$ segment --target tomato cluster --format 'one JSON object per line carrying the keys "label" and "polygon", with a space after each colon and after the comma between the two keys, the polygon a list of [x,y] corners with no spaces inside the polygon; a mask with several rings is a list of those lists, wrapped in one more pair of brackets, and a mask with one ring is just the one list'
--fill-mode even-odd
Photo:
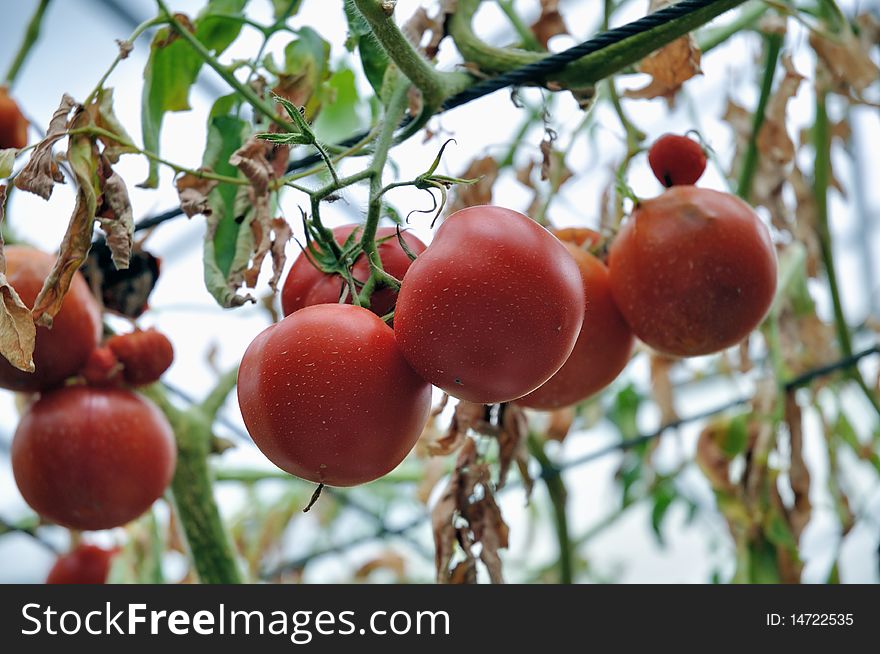
{"label": "tomato cluster", "polygon": [[[51,329],[38,326],[34,354],[34,373],[21,372],[0,358],[0,387],[34,395],[20,419],[12,445],[12,471],[24,500],[45,519],[79,531],[119,527],[142,514],[163,494],[174,473],[176,448],[172,430],[165,416],[148,400],[128,388],[156,381],[173,360],[173,350],[167,337],[152,329],[112,337],[100,346],[102,328],[101,309],[81,274],[77,271]],[[28,247],[6,246],[7,278],[25,303],[32,306],[54,263],[53,256]],[[95,553],[87,550],[82,556],[91,557]]]}
{"label": "tomato cluster", "polygon": [[[669,188],[658,197],[640,202],[608,247],[598,233],[580,228],[550,232],[522,214],[496,206],[474,206],[446,218],[428,247],[410,235],[404,248],[389,228],[377,234],[383,269],[402,280],[399,292],[386,286],[373,295],[370,310],[338,303],[351,300],[335,262],[314,244],[295,263],[285,283],[283,298],[285,318],[259,335],[245,352],[239,374],[238,397],[245,423],[257,445],[279,468],[317,483],[346,486],[372,481],[395,467],[415,444],[428,416],[431,385],[461,400],[485,404],[514,401],[529,408],[548,410],[581,402],[610,384],[628,364],[636,338],[667,355],[695,356],[719,351],[744,339],[765,317],[776,290],[776,257],[769,233],[750,206],[732,195],[693,186],[706,166],[703,146],[691,139],[667,134],[652,147],[648,158],[657,178]],[[349,225],[334,230],[334,238],[348,252],[358,236],[358,227]],[[371,273],[363,254],[350,267],[355,287],[360,289]],[[393,310],[393,329],[378,318]]]}

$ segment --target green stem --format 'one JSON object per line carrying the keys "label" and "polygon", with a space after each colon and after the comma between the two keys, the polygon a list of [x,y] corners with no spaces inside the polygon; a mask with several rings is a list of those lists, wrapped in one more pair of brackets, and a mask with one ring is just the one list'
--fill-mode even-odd
{"label": "green stem", "polygon": [[496,0],[499,7],[507,17],[521,39],[524,49],[540,52],[545,50],[538,41],[532,29],[524,22],[515,9],[513,0]]}
{"label": "green stem", "polygon": [[238,373],[239,367],[236,365],[219,378],[214,388],[203,401],[200,406],[203,415],[213,421],[225,403],[227,398],[237,385]]}
{"label": "green stem", "polygon": [[[99,80],[93,89],[82,104],[88,106],[98,94],[116,67],[128,55],[121,49],[109,67]],[[154,26],[167,23],[167,20],[163,17],[157,17],[148,20],[138,25],[126,41],[129,44],[133,44],[135,40],[147,30]]]}
{"label": "green stem", "polygon": [[6,73],[5,80],[5,85],[11,89],[27,57],[39,38],[42,22],[47,8],[51,0],[40,0],[29,22],[25,31],[23,40],[17,52]]}
{"label": "green stem", "polygon": [[472,83],[473,79],[470,75],[463,73],[439,73],[407,39],[394,22],[393,12],[388,12],[383,8],[390,5],[379,0],[354,0],[354,4],[368,22],[375,36],[391,59],[403,73],[422,93],[424,105],[422,114],[430,116],[439,108],[445,98],[465,88]]}
{"label": "green stem", "polygon": [[160,385],[154,384],[143,391],[162,409],[173,428],[178,446],[177,464],[171,487],[174,506],[185,536],[196,573],[202,583],[215,584],[242,583],[242,577],[230,540],[222,521],[213,493],[211,473],[208,463],[212,438],[211,421],[198,406],[183,412],[171,403]]}
{"label": "green stem", "polygon": [[762,2],[755,2],[743,8],[736,18],[723,26],[703,31],[698,37],[697,41],[702,53],[705,54],[722,44],[736,34],[744,30],[752,28],[768,10],[768,6]]}
{"label": "green stem", "polygon": [[567,584],[573,583],[573,552],[571,538],[569,532],[566,507],[567,497],[567,491],[558,466],[549,459],[544,450],[543,444],[535,434],[530,434],[528,440],[529,451],[541,466],[543,477],[553,506],[557,539],[559,544],[559,569],[560,583]]}
{"label": "green stem", "polygon": [[273,108],[261,98],[248,86],[240,81],[210,53],[208,49],[189,31],[181,23],[169,10],[163,0],[156,0],[157,4],[164,15],[169,24],[200,56],[224,81],[251,104],[253,108],[262,114],[271,121],[289,132],[296,131],[293,126],[276,113]]}
{"label": "green stem", "polygon": [[752,129],[742,163],[737,188],[737,195],[743,199],[749,201],[752,184],[757,168],[759,157],[757,142],[760,131],[765,119],[766,108],[770,98],[774,76],[780,52],[784,39],[783,35],[775,33],[765,35],[766,49],[764,71],[758,104],[753,115]]}
{"label": "green stem", "polygon": [[398,76],[388,101],[383,122],[375,143],[373,157],[370,167],[370,197],[366,221],[364,227],[361,241],[363,249],[371,265],[371,275],[361,290],[360,299],[365,306],[369,306],[369,299],[378,282],[394,287],[399,286],[399,282],[384,272],[375,241],[376,233],[381,214],[383,185],[382,178],[389,151],[394,141],[394,133],[406,110],[409,85],[402,77]]}
{"label": "green stem", "polygon": [[[576,88],[588,86],[639,61],[664,45],[707,23],[719,15],[745,2],[747,0],[718,0],[711,4],[669,21],[588,55],[570,64],[562,70],[549,76],[551,80]],[[459,0],[456,11],[450,19],[449,30],[459,51],[467,62],[477,64],[483,72],[493,74],[503,73],[518,67],[542,60],[549,55],[520,49],[500,48],[488,45],[477,37],[472,28],[473,17],[482,0]]]}

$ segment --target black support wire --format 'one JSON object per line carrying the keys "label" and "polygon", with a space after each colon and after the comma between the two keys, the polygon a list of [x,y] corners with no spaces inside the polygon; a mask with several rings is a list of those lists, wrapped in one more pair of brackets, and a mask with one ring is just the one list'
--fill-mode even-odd
{"label": "black support wire", "polygon": [[[683,0],[675,4],[664,8],[622,26],[605,31],[579,44],[558,53],[549,55],[540,60],[520,67],[490,79],[484,80],[449,98],[444,102],[439,113],[458,107],[507,87],[543,82],[550,75],[561,70],[570,63],[634,36],[713,4],[716,0]],[[180,207],[140,220],[135,226],[135,231],[141,231],[158,225],[183,214]],[[304,170],[322,161],[320,154],[314,153],[292,161],[287,165],[287,174]],[[352,147],[370,135],[368,129],[336,144],[340,148]],[[409,117],[401,124],[402,128],[412,121],[414,117]]]}

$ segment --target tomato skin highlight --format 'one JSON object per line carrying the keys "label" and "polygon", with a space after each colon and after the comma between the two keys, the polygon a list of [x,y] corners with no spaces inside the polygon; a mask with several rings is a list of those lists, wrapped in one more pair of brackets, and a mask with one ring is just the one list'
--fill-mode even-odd
{"label": "tomato skin highlight", "polygon": [[412,264],[404,278],[395,311],[395,332],[402,351],[418,374],[451,395],[468,401],[487,404],[513,400],[527,394],[548,380],[564,363],[573,348],[584,317],[584,291],[578,267],[562,243],[544,228],[517,211],[491,206],[475,206],[459,211],[445,219],[428,249]]}
{"label": "tomato skin highlight", "polygon": [[108,550],[91,544],[81,544],[72,551],[59,557],[51,569],[46,580],[46,584],[105,584],[109,575],[112,559],[118,553],[117,549]]}
{"label": "tomato skin highlight", "polygon": [[431,404],[431,387],[409,367],[396,342],[394,333],[378,316],[363,308],[338,303],[316,305],[301,309],[260,333],[249,346],[242,359],[238,379],[238,399],[246,427],[259,449],[278,467],[297,477],[333,486],[353,486],[374,480],[393,470],[413,448],[427,422]]}
{"label": "tomato skin highlight", "polygon": [[[337,275],[329,275],[316,268],[304,253],[300,253],[284,282],[281,295],[283,315],[287,316],[304,307],[325,303],[339,303],[344,281]],[[376,236],[377,240],[388,239],[376,245],[384,270],[397,279],[401,279],[410,265],[411,261],[397,240],[396,227],[385,227],[377,229]],[[372,295],[369,309],[381,317],[393,310],[397,295],[396,291],[388,287],[380,287]],[[364,282],[370,277],[370,270],[366,256],[361,253],[352,268],[354,279]],[[362,226],[357,224],[347,224],[333,229],[334,237],[341,246],[355,229],[360,237]],[[413,234],[402,230],[402,238],[412,252],[417,255],[425,250],[425,244]],[[346,303],[351,304],[351,298],[347,297]]]}
{"label": "tomato skin highlight", "polygon": [[140,516],[162,495],[172,478],[176,461],[176,449],[173,432],[164,415],[148,400],[125,389],[69,386],[42,395],[22,417],[12,444],[12,464],[15,480],[24,499],[41,516],[70,529],[97,530],[121,526]]}
{"label": "tomato skin highlight", "polygon": [[5,88],[0,88],[0,149],[13,148],[20,149],[26,147],[28,142],[28,121],[21,111],[18,105],[9,95]]}
{"label": "tomato skin highlight", "polygon": [[656,350],[671,355],[686,357],[713,353],[741,342],[765,317],[773,301],[777,282],[776,254],[768,230],[748,204],[731,194],[689,186],[672,187],[658,197],[641,202],[619,232],[610,248],[609,263],[612,293],[619,308],[637,337]]}
{"label": "tomato skin highlight", "polygon": [[516,401],[519,405],[535,409],[550,410],[577,403],[593,395],[611,383],[628,364],[634,344],[634,338],[630,329],[613,300],[611,293],[608,269],[601,261],[580,247],[571,243],[564,243],[579,266],[584,286],[585,308],[584,321],[572,353],[559,371],[539,388]]}
{"label": "tomato skin highlight", "polygon": [[649,149],[648,156],[649,164],[656,178],[667,188],[679,185],[693,185],[699,180],[706,168],[707,158],[701,144],[687,136],[672,134],[665,134],[656,140]]}
{"label": "tomato skin highlight", "polygon": [[[76,272],[58,314],[54,317],[52,330],[38,325],[34,355],[35,372],[31,373],[17,370],[0,355],[0,387],[19,392],[37,392],[47,390],[60,385],[63,381],[79,372],[100,340],[102,329],[100,309],[81,273]],[[51,255],[29,247],[12,245],[5,248],[7,264],[7,279],[28,307],[32,307],[56,259]]]}

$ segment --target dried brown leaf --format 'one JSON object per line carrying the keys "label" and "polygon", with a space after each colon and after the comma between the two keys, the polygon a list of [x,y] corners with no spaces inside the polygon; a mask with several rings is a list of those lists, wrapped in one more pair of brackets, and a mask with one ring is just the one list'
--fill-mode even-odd
{"label": "dried brown leaf", "polygon": [[[191,218],[196,215],[210,215],[212,211],[208,197],[210,193],[217,185],[217,181],[194,175],[189,172],[178,177],[175,181],[181,208],[187,217]],[[199,169],[199,172],[207,172],[207,169]]]}
{"label": "dried brown leaf", "polygon": [[679,418],[674,406],[674,388],[670,376],[671,371],[677,360],[674,358],[652,351],[650,358],[651,388],[652,396],[661,413],[660,423],[665,425],[677,422]]}
{"label": "dried brown leaf", "polygon": [[388,570],[393,573],[398,580],[402,580],[406,578],[406,571],[407,567],[405,558],[398,553],[392,550],[386,550],[374,558],[361,565],[354,573],[354,579],[358,581],[365,581],[375,570]]}
{"label": "dried brown leaf", "polygon": [[[77,182],[77,191],[75,203],[56,261],[34,303],[33,316],[38,325],[51,327],[53,318],[60,309],[73,277],[85,261],[90,249],[94,223],[98,207],[98,194],[100,157],[95,143],[87,136],[77,135],[69,137],[67,158]],[[78,127],[89,120],[87,114],[81,111],[73,118],[72,127]]]}
{"label": "dried brown leaf", "polygon": [[480,205],[491,204],[493,195],[492,190],[499,173],[498,163],[494,158],[487,156],[472,161],[465,171],[458,176],[465,179],[480,178],[475,184],[457,186],[454,193],[454,198],[446,212],[448,215],[467,207]]}
{"label": "dried brown leaf", "polygon": [[34,372],[33,354],[36,335],[36,328],[30,311],[6,278],[6,263],[2,233],[2,226],[6,196],[6,185],[0,185],[0,354],[12,365],[18,369],[27,372]]}
{"label": "dried brown leaf", "polygon": [[529,495],[533,481],[528,474],[528,452],[526,446],[528,435],[528,423],[524,410],[517,405],[508,403],[501,406],[501,422],[497,438],[499,445],[499,469],[496,487],[500,489],[505,485],[511,464],[516,462],[521,474],[525,473],[522,479]]}
{"label": "dried brown leaf", "polygon": [[438,583],[445,583],[448,579],[449,566],[455,553],[455,545],[457,538],[455,519],[464,496],[465,502],[472,492],[474,484],[470,476],[472,466],[476,463],[477,457],[476,442],[469,438],[462,448],[456,463],[456,467],[443,494],[432,511],[431,517],[435,546],[435,565]]}
{"label": "dried brown leaf", "polygon": [[862,18],[861,38],[855,34],[848,24],[844,22],[840,31],[835,34],[826,34],[815,31],[810,34],[810,43],[827,71],[832,89],[850,96],[850,88],[858,98],[871,85],[880,80],[880,67],[871,59],[871,49],[876,46],[876,31],[870,30],[872,18]]}
{"label": "dried brown leaf", "polygon": [[804,458],[803,426],[801,409],[796,400],[794,392],[786,393],[784,416],[788,428],[790,440],[790,454],[789,481],[794,497],[794,505],[787,513],[794,537],[798,540],[811,517],[811,505],[809,497],[810,485],[810,474]]}
{"label": "dried brown leaf", "polygon": [[456,406],[448,429],[442,435],[436,432],[430,435],[430,440],[424,441],[429,456],[445,456],[455,451],[465,442],[469,430],[473,429],[479,432],[485,432],[487,427],[492,428],[485,421],[486,406],[461,400]]}
{"label": "dried brown leaf", "polygon": [[[255,287],[265,257],[273,249],[273,221],[270,215],[270,202],[269,185],[275,175],[273,166],[267,156],[271,146],[252,135],[229,159],[229,163],[239,169],[250,182],[247,197],[252,215],[250,226],[254,240],[254,250],[251,256],[250,264],[243,274],[243,281],[250,289]],[[281,273],[281,269],[276,269],[270,282],[274,291]],[[282,239],[291,235],[285,222],[280,235]]]}
{"label": "dried brown leaf", "polygon": [[106,243],[110,249],[113,263],[118,271],[129,268],[133,242],[134,228],[133,213],[126,185],[122,179],[110,166],[110,162],[104,158],[102,167],[101,192],[100,202],[95,215],[106,236]]}
{"label": "dried brown leaf", "polygon": [[559,0],[541,0],[541,13],[537,21],[531,25],[531,29],[538,41],[544,49],[547,49],[549,40],[555,36],[563,34],[570,34],[564,20],[559,10]]}
{"label": "dried brown leaf", "polygon": [[79,113],[80,107],[71,96],[64,94],[58,109],[54,112],[47,129],[46,135],[35,147],[28,161],[15,178],[15,186],[22,190],[31,192],[48,200],[51,196],[55,183],[63,183],[64,179],[59,168],[53,152],[54,144],[65,136],[68,124],[68,117],[72,110]]}
{"label": "dried brown leaf", "polygon": [[572,406],[552,410],[549,414],[549,422],[545,432],[546,438],[553,441],[563,442],[568,434],[572,426],[577,414],[576,408]]}

